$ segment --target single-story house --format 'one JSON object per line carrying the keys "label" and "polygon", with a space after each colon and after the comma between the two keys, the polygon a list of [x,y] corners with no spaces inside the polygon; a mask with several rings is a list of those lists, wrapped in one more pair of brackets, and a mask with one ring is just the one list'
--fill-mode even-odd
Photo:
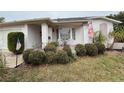
{"label": "single-story house", "polygon": [[104,36],[108,36],[109,32],[113,31],[113,24],[118,24],[122,22],[105,17],[79,17],[77,18],[63,18],[55,19],[45,18],[25,20],[9,22],[0,23],[0,49],[4,50],[8,50],[7,41],[8,43],[7,39],[8,33],[13,32],[23,32],[25,36],[25,49],[42,47],[43,48],[45,47],[48,42],[52,42],[52,41],[56,42],[57,41],[63,43],[61,42],[65,41],[69,44],[72,45],[89,43],[90,42],[88,36],[88,23],[91,22],[92,22],[94,32],[95,31],[101,31]]}

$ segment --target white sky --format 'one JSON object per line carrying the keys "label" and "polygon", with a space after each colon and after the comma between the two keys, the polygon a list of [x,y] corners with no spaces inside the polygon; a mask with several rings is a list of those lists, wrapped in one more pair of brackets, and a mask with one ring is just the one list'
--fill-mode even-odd
{"label": "white sky", "polygon": [[5,17],[6,20],[4,21],[9,21],[20,20],[24,19],[39,18],[46,18],[44,17],[56,18],[71,17],[79,17],[94,16],[105,16],[111,14],[115,14],[119,12],[117,11],[0,11],[0,15],[1,17]]}

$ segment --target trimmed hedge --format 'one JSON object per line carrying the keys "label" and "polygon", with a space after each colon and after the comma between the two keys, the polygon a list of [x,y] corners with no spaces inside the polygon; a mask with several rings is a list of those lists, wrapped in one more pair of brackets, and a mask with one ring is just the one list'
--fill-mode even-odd
{"label": "trimmed hedge", "polygon": [[34,50],[32,49],[28,49],[24,51],[23,54],[23,58],[25,63],[27,64],[31,64],[31,62],[29,60],[29,54]]}
{"label": "trimmed hedge", "polygon": [[52,42],[48,44],[51,44],[57,47],[59,46],[59,43],[57,42]]}
{"label": "trimmed hedge", "polygon": [[66,51],[62,50],[60,50],[56,53],[56,57],[55,58],[57,63],[60,64],[66,64],[70,62],[70,60]]}
{"label": "trimmed hedge", "polygon": [[77,56],[85,56],[86,55],[86,51],[85,46],[81,44],[77,44],[75,48],[75,49]]}
{"label": "trimmed hedge", "polygon": [[98,49],[98,54],[104,54],[104,53],[106,49],[105,50],[105,45],[100,43],[97,43],[95,44]]}
{"label": "trimmed hedge", "polygon": [[51,52],[56,52],[57,48],[54,44],[49,44],[51,43],[47,44],[47,46],[45,46],[44,51],[46,52],[53,51]]}
{"label": "trimmed hedge", "polygon": [[36,51],[32,51],[29,55],[29,62],[34,65],[36,65],[45,64],[46,62],[46,57],[44,52],[43,51],[35,50]]}
{"label": "trimmed hedge", "polygon": [[[12,32],[8,34],[8,47],[9,51],[13,52],[15,54],[22,54],[24,50],[24,36],[23,32]],[[17,52],[16,47],[17,42],[18,38],[21,44],[21,47]]]}
{"label": "trimmed hedge", "polygon": [[46,53],[46,61],[48,64],[52,64],[57,63],[56,60],[56,53],[55,53],[51,51],[47,52]]}
{"label": "trimmed hedge", "polygon": [[95,44],[85,44],[86,52],[86,54],[90,56],[94,56],[98,55],[98,49]]}
{"label": "trimmed hedge", "polygon": [[63,48],[64,51],[66,51],[69,57],[73,58],[73,54],[69,45],[65,45]]}

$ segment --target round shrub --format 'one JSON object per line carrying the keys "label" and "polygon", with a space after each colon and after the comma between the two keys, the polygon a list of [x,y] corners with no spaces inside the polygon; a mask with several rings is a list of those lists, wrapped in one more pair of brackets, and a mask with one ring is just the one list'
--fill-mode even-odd
{"label": "round shrub", "polygon": [[86,54],[86,50],[84,45],[80,44],[79,44],[77,45],[76,45],[75,49],[77,56],[85,56]]}
{"label": "round shrub", "polygon": [[100,43],[97,43],[95,44],[98,49],[98,54],[104,54],[105,50],[105,45]]}
{"label": "round shrub", "polygon": [[32,49],[28,49],[23,52],[23,57],[24,61],[26,64],[30,64],[29,58],[29,54],[34,50]]}
{"label": "round shrub", "polygon": [[52,42],[48,44],[52,44],[57,47],[59,46],[59,43],[57,42]]}
{"label": "round shrub", "polygon": [[55,57],[56,54],[54,52],[50,51],[48,52],[46,52],[46,60],[48,64],[52,64],[56,63],[56,58],[55,60],[56,55]]}
{"label": "round shrub", "polygon": [[[9,51],[13,52],[15,54],[22,54],[24,50],[24,36],[23,32],[12,32],[8,34],[8,47]],[[21,48],[18,50],[16,50],[16,45],[18,40],[19,40],[21,44]]]}
{"label": "round shrub", "polygon": [[56,52],[57,48],[56,46],[52,44],[48,44],[44,49],[45,52],[52,51],[52,52]]}
{"label": "round shrub", "polygon": [[46,63],[45,58],[46,60],[45,53],[43,51],[35,50],[36,51],[32,51],[29,55],[29,62],[34,65],[45,64]]}
{"label": "round shrub", "polygon": [[86,50],[86,54],[90,56],[94,56],[98,55],[98,50],[95,44],[86,44],[85,46]]}
{"label": "round shrub", "polygon": [[73,58],[73,55],[71,49],[69,45],[65,45],[63,48],[63,50],[67,52],[68,56]]}
{"label": "round shrub", "polygon": [[55,57],[58,64],[65,64],[70,62],[69,58],[66,51],[62,50],[58,50],[56,54],[56,57]]}

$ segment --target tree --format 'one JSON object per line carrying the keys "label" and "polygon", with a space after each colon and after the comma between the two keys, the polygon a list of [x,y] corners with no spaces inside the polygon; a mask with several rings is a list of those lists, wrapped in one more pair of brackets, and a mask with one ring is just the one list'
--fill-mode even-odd
{"label": "tree", "polygon": [[124,42],[124,12],[120,12],[117,14],[111,14],[108,16],[106,17],[110,18],[121,21],[123,23],[117,24],[119,25],[114,25],[114,30],[111,35],[114,37],[115,42]]}
{"label": "tree", "polygon": [[106,17],[110,18],[121,21],[123,23],[117,24],[119,25],[114,25],[114,28],[118,27],[121,28],[123,27],[124,29],[124,12],[120,12],[117,14],[111,14],[107,16]]}
{"label": "tree", "polygon": [[5,20],[5,18],[4,17],[0,17],[0,23],[4,22]]}
{"label": "tree", "polygon": [[122,23],[120,25],[124,24],[124,12],[120,12],[117,14],[111,14],[106,17],[110,18],[121,21]]}
{"label": "tree", "polygon": [[115,42],[124,42],[124,12],[120,12],[117,14],[111,14],[108,16],[106,17],[110,18],[121,21],[123,23],[117,24],[119,25],[114,25],[114,31],[111,33],[110,34],[113,38],[114,36],[114,40],[110,48],[110,50],[113,46]]}

